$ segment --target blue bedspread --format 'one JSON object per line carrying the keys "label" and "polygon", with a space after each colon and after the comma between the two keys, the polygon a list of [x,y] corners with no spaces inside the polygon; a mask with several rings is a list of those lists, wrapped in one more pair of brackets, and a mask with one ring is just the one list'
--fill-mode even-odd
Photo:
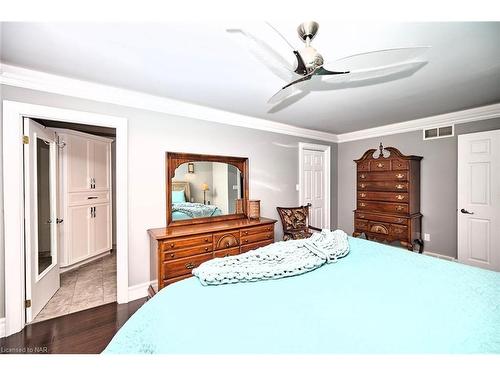
{"label": "blue bedspread", "polygon": [[359,239],[349,238],[351,253],[342,260],[303,275],[276,280],[215,286],[203,286],[193,277],[166,287],[136,312],[118,332],[106,349],[104,353],[167,353],[216,354],[243,353],[261,354],[300,353],[500,353],[500,273],[484,270]]}

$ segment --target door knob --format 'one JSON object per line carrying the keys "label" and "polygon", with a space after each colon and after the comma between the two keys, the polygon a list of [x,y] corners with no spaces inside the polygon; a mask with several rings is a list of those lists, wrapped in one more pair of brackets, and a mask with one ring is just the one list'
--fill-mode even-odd
{"label": "door knob", "polygon": [[57,224],[59,224],[63,222],[63,219],[61,219],[57,218],[56,221]]}
{"label": "door knob", "polygon": [[474,214],[474,212],[470,212],[465,209],[462,208],[460,211],[461,213],[466,214],[472,214],[470,215]]}

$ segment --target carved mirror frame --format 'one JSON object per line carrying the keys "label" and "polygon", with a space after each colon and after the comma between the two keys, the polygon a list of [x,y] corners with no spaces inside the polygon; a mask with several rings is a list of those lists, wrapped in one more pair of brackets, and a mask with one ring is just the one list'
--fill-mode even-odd
{"label": "carved mirror frame", "polygon": [[196,218],[176,221],[172,220],[172,179],[175,175],[175,171],[181,164],[192,162],[216,162],[229,164],[235,166],[240,172],[243,178],[242,189],[243,199],[248,200],[249,196],[249,181],[248,158],[227,156],[223,156],[183,153],[166,152],[166,220],[167,226],[176,226],[206,223],[236,219],[240,219],[247,218],[247,205],[243,203],[243,213],[235,214],[222,215],[211,217]]}

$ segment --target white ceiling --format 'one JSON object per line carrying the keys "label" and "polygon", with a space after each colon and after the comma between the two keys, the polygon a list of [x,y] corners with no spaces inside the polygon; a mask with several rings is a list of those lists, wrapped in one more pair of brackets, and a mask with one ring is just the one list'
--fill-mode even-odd
{"label": "white ceiling", "polygon": [[[110,24],[84,23],[2,23],[0,58],[4,63],[177,99],[256,117],[337,134],[500,102],[500,23],[342,23],[319,19],[320,25],[319,33],[313,43],[326,60],[334,60],[347,55],[372,50],[408,46],[432,45],[423,57],[428,63],[413,74],[399,79],[362,86],[338,85],[332,90],[322,90],[322,81],[310,82],[314,90],[297,100],[285,101],[277,106],[267,105],[267,99],[286,83],[251,55],[246,47],[224,29],[246,25],[216,22],[210,24],[192,23],[145,24],[137,23]],[[280,52],[287,53],[284,45],[261,22],[247,26]],[[294,31],[301,20],[272,22],[295,46],[302,46]],[[286,56],[291,62],[294,56],[290,53]]]}

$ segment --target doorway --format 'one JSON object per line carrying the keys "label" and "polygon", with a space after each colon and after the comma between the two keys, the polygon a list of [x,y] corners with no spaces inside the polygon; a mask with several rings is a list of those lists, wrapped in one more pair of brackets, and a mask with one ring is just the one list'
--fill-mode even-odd
{"label": "doorway", "polygon": [[116,129],[40,119],[24,118],[25,220],[29,224],[25,225],[26,291],[26,323],[38,322],[116,301],[116,253],[115,206],[113,202],[115,196],[114,179],[115,141]]}
{"label": "doorway", "polygon": [[299,205],[310,205],[309,213],[310,213],[309,224],[315,227],[330,229],[330,218],[331,214],[330,205],[330,146],[307,143],[299,143],[299,183],[298,187],[299,193]]}
{"label": "doorway", "polygon": [[93,113],[39,105],[3,100],[3,147],[4,215],[5,267],[5,335],[9,336],[23,329],[26,323],[26,302],[24,243],[24,211],[23,130],[23,124],[24,118],[32,118],[65,122],[116,129],[116,242],[117,246],[116,255],[117,303],[128,303],[128,183],[127,170],[128,140],[128,127],[126,118],[104,115]]}
{"label": "doorway", "polygon": [[500,271],[500,217],[500,130],[467,134],[458,136],[458,249],[458,258],[459,262],[483,268]]}

